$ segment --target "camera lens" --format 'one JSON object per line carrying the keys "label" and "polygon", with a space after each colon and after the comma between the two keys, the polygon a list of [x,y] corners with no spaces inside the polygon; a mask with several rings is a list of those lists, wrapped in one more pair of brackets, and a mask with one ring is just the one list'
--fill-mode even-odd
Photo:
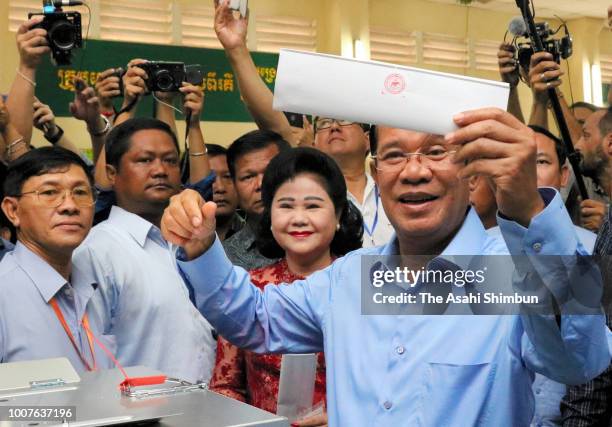
{"label": "camera lens", "polygon": [[55,22],[50,29],[48,34],[50,42],[60,49],[65,50],[69,50],[73,48],[75,44],[76,38],[76,34],[74,25],[69,22],[64,20]]}
{"label": "camera lens", "polygon": [[156,73],[155,77],[157,85],[160,91],[172,91],[174,86],[174,79],[168,70],[161,70]]}

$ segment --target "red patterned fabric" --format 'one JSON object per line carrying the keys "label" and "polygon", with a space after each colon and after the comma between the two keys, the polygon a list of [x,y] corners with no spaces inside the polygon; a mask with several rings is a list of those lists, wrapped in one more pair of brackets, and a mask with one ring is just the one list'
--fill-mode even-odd
{"label": "red patterned fabric", "polygon": [[[210,389],[272,413],[276,413],[282,355],[270,354],[256,354],[236,347],[219,336],[215,369],[210,384]],[[289,271],[286,261],[284,259],[269,266],[250,271],[251,281],[261,289],[268,284],[291,283],[302,278]],[[318,359],[313,405],[325,399],[325,363],[323,353],[319,353],[316,358]]]}

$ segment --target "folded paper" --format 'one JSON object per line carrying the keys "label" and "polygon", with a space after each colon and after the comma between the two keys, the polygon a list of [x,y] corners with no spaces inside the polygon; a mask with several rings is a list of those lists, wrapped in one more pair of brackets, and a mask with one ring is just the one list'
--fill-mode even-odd
{"label": "folded paper", "polygon": [[378,62],[358,60],[330,55],[281,49],[278,65],[273,107],[278,110],[394,127],[436,134],[445,134],[457,129],[451,117],[458,113],[485,107],[495,107],[506,110],[509,92],[509,84],[492,81]]}

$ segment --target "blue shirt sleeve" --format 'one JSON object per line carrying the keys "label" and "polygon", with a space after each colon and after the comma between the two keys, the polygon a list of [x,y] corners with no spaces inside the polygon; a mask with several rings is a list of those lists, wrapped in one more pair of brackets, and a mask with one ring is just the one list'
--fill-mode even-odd
{"label": "blue shirt sleeve", "polygon": [[227,257],[217,237],[211,248],[198,258],[190,262],[178,261],[179,267],[196,292],[197,307],[204,316],[223,337],[239,347],[262,353],[307,353],[323,351],[323,338],[322,329],[323,319],[329,306],[331,278],[333,274],[333,265],[324,270],[314,273],[305,280],[296,281],[289,285],[267,285],[263,292],[251,283],[248,273],[242,268],[233,266]]}
{"label": "blue shirt sleeve", "polygon": [[[555,315],[534,314],[522,315],[521,319],[525,334],[522,341],[522,358],[529,368],[559,382],[566,384],[582,384],[593,378],[603,371],[610,363],[611,353],[608,342],[610,332],[605,325],[605,317],[599,309],[597,314],[592,315],[570,314],[561,315],[560,326]],[[584,262],[589,254],[579,241],[575,229],[558,193],[550,189],[540,189],[541,194],[547,205],[545,209],[533,218],[528,228],[498,215],[498,223],[511,254],[529,257],[537,255],[548,255],[548,259],[555,259],[554,255],[560,255],[566,271],[575,271],[578,262]],[[593,292],[601,288],[601,275],[587,275],[582,278],[581,287],[588,287]],[[567,294],[569,288],[577,283],[562,282],[555,283],[550,290],[556,298]],[[594,260],[586,259],[591,268],[595,268]],[[537,262],[537,258],[533,257],[535,268],[540,272]],[[554,278],[563,277],[557,273]],[[565,279],[573,276],[568,274]]]}

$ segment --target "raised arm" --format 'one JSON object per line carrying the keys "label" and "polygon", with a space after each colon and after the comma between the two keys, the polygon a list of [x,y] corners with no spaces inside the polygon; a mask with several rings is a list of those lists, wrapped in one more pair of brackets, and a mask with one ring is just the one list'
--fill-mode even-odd
{"label": "raised arm", "polygon": [[190,173],[189,180],[190,184],[196,184],[208,176],[211,171],[208,159],[206,146],[200,122],[200,118],[204,103],[204,93],[200,88],[194,85],[184,82],[183,86],[180,90],[184,97],[184,109],[185,115],[190,112],[190,120],[187,125],[189,128],[189,135],[188,135],[190,151],[189,152],[189,168]]}
{"label": "raised arm", "polygon": [[521,107],[518,92],[518,85],[520,81],[519,70],[519,66],[514,58],[515,47],[506,43],[501,43],[498,53],[498,65],[501,79],[510,85],[510,91],[507,111],[513,115],[519,120],[524,123],[525,121]]}
{"label": "raised arm", "polygon": [[148,76],[144,69],[136,66],[138,64],[146,62],[146,60],[140,59],[134,59],[129,62],[127,70],[123,77],[124,97],[121,109],[115,119],[115,127],[135,116],[137,106],[140,100],[147,92],[146,80]]}
{"label": "raised arm", "polygon": [[91,139],[95,169],[95,177],[96,183],[99,187],[104,188],[110,187],[105,169],[105,161],[104,148],[106,137],[110,129],[110,124],[101,114],[99,100],[93,88],[87,86],[84,81],[79,79],[75,83],[75,96],[74,100],[70,105],[70,110],[73,116],[77,119],[85,122],[89,134]]}
{"label": "raised arm", "polygon": [[174,196],[162,219],[161,227],[164,237],[172,243],[182,246],[185,260],[177,262],[188,282],[194,287],[198,309],[221,335],[234,345],[257,352],[280,352],[305,353],[323,351],[322,321],[327,310],[334,267],[315,273],[305,280],[293,282],[291,286],[269,286],[262,292],[250,280],[248,273],[240,267],[234,267],[228,259],[215,233],[215,219],[216,205],[212,202],[205,203],[200,194],[192,190],[185,190],[181,194]]}
{"label": "raised arm", "polygon": [[79,155],[81,154],[77,146],[71,142],[67,136],[64,133],[63,129],[56,124],[54,114],[49,105],[41,103],[36,97],[33,105],[34,109],[33,125],[42,132],[46,140],[53,144],[69,150]]}
{"label": "raised arm", "polygon": [[22,24],[17,31],[16,39],[20,60],[13,83],[9,92],[6,104],[11,115],[13,124],[18,132],[24,139],[26,143],[30,143],[32,134],[33,112],[32,107],[34,100],[36,81],[36,70],[44,55],[50,52],[46,38],[47,32],[41,28],[31,29],[42,21],[42,16],[37,16]]}
{"label": "raised arm", "polygon": [[225,50],[227,56],[237,79],[241,95],[246,106],[259,128],[273,131],[281,135],[294,146],[299,142],[293,133],[290,125],[283,113],[273,109],[273,94],[260,77],[246,44],[246,38],[248,23],[248,17],[235,17],[229,6],[229,0],[214,1],[216,6],[214,27],[218,38]]}
{"label": "raised arm", "polygon": [[[601,277],[593,260],[584,257],[588,254],[579,242],[575,230],[558,192],[548,188],[539,191],[537,187],[536,158],[537,146],[533,132],[508,113],[493,109],[483,109],[459,115],[455,120],[461,129],[447,136],[447,141],[459,147],[453,161],[462,165],[458,177],[482,176],[492,182],[498,206],[498,222],[509,250],[513,257],[517,255],[532,262],[537,269],[526,271],[538,273],[548,286],[554,271],[554,279],[547,296],[553,296],[561,308],[560,325],[554,315],[537,313],[520,317],[525,334],[522,349],[523,360],[533,370],[563,384],[578,384],[588,381],[602,371],[611,361],[605,320],[597,297],[602,288]],[[515,291],[520,292],[526,289],[540,289],[532,286],[535,274],[521,274],[520,265],[515,262],[519,279]],[[577,306],[592,315],[575,315]],[[550,256],[565,256],[561,260]]]}

